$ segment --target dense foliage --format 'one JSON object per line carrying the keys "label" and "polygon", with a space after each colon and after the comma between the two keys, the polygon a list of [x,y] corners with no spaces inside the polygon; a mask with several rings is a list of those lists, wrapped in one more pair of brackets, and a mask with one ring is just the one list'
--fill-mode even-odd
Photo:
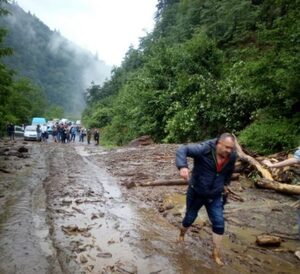
{"label": "dense foliage", "polygon": [[[27,123],[32,116],[35,116],[45,114],[46,99],[42,91],[28,80],[24,79],[14,80],[14,72],[9,69],[0,61],[0,134],[1,136],[5,130],[6,123],[10,122],[18,124]],[[0,29],[0,60],[5,56],[11,56],[12,50],[9,48],[3,46],[3,40],[7,31]],[[0,16],[7,15],[7,9],[3,5],[8,1],[0,0]]]}
{"label": "dense foliage", "polygon": [[[138,49],[130,48],[121,66],[113,71],[111,79],[102,85],[92,85],[87,91],[87,99],[88,105],[84,112],[84,120],[88,125],[101,127],[103,132],[102,137],[111,143],[123,144],[134,138],[144,134],[150,134],[156,141],[175,142],[197,141],[225,131],[235,132],[241,136],[243,143],[254,149],[260,146],[266,146],[260,152],[265,153],[299,145],[300,99],[299,92],[299,78],[300,56],[299,52],[300,32],[299,14],[300,0],[228,0],[224,1],[212,0],[159,0],[157,5],[156,22],[154,30],[141,40]],[[276,139],[276,146],[270,143]],[[265,125],[265,131],[260,125]]]}
{"label": "dense foliage", "polygon": [[[49,105],[53,110],[58,106],[63,108],[65,114],[79,117],[85,105],[83,95],[85,90],[91,83],[94,79],[101,84],[110,74],[110,67],[91,53],[80,48],[60,35],[58,31],[52,31],[35,16],[30,13],[25,13],[23,9],[18,6],[16,2],[4,7],[9,11],[8,15],[0,17],[0,25],[8,30],[7,34],[3,42],[5,46],[9,47],[13,49],[13,55],[3,58],[3,62],[10,68],[17,72],[20,77],[26,77],[30,79],[44,91]],[[55,117],[59,117],[57,113]]]}

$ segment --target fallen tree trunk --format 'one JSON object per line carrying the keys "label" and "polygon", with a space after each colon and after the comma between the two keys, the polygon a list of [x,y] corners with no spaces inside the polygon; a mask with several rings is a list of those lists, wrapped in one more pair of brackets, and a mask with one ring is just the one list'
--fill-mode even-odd
{"label": "fallen tree trunk", "polygon": [[[137,183],[138,186],[146,187],[149,186],[164,186],[181,185],[186,185],[189,183],[183,179],[166,179],[164,180],[158,180],[154,181],[144,182]],[[232,180],[238,180],[240,174],[238,173],[233,173],[231,179]]]}
{"label": "fallen tree trunk", "polygon": [[138,183],[138,186],[144,186],[142,187],[153,186],[164,186],[181,185],[186,185],[189,183],[185,180],[181,179],[169,179],[167,180],[158,180],[150,182],[144,182]]}
{"label": "fallen tree trunk", "polygon": [[238,155],[240,158],[241,159],[256,167],[256,169],[260,172],[263,177],[264,178],[273,181],[273,178],[270,172],[266,169],[256,160],[252,157],[244,153],[241,147],[238,142],[236,137],[235,136],[235,141],[236,151]]}
{"label": "fallen tree trunk", "polygon": [[298,185],[293,185],[281,183],[274,181],[273,181],[266,179],[260,179],[256,181],[256,185],[261,188],[270,189],[277,191],[277,192],[289,194],[300,195],[300,186]]}

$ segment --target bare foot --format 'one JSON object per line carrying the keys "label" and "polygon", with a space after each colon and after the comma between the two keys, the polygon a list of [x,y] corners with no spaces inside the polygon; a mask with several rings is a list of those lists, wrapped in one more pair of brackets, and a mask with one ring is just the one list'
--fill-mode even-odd
{"label": "bare foot", "polygon": [[214,249],[212,255],[212,256],[214,260],[219,266],[223,266],[224,264],[224,263],[220,255],[220,252],[218,250]]}
{"label": "bare foot", "polygon": [[187,230],[186,228],[181,227],[180,230],[179,239],[178,237],[178,242],[184,242],[184,237]]}
{"label": "bare foot", "polygon": [[184,242],[184,235],[181,235],[180,233],[178,240],[178,242]]}

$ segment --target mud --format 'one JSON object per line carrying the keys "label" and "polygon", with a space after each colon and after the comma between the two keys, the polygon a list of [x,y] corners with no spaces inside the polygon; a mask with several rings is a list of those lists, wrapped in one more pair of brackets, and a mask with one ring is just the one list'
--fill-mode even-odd
{"label": "mud", "polygon": [[[42,143],[24,143],[20,140],[13,144],[0,141],[0,273],[154,273],[298,273],[300,262],[293,253],[300,248],[297,236],[297,210],[290,205],[298,198],[255,188],[249,180],[244,178],[232,183],[231,188],[243,198],[244,202],[230,200],[225,207],[226,225],[226,233],[224,241],[224,255],[226,266],[217,267],[211,259],[211,228],[204,209],[188,234],[185,243],[177,243],[178,228],[184,213],[186,186],[135,187],[127,189],[126,184],[133,182],[145,182],[160,179],[178,178],[178,172],[174,164],[174,156],[177,145],[155,145],[107,150],[95,145]],[[256,236],[266,233],[281,236],[284,241],[279,248],[260,248],[255,244]],[[19,150],[20,146],[26,148],[17,153],[7,153]]]}

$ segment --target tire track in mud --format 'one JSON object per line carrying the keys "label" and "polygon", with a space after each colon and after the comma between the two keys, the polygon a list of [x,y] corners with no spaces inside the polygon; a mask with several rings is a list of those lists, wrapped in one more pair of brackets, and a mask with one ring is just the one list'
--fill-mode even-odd
{"label": "tire track in mud", "polygon": [[56,259],[55,251],[52,246],[46,221],[45,194],[42,184],[47,175],[47,170],[43,155],[46,155],[48,149],[44,150],[43,146],[39,145],[35,145],[30,148],[31,157],[35,160],[31,161],[31,166],[14,175],[10,190],[7,196],[4,212],[1,216],[0,229],[0,273],[6,274],[15,273],[29,274],[34,273],[61,273]]}
{"label": "tire track in mud", "polygon": [[[177,237],[178,230],[159,216],[154,210],[135,205],[124,199],[115,179],[108,174],[103,167],[94,164],[90,158],[83,154],[84,146],[68,146],[58,145],[51,153],[48,158],[49,178],[44,184],[47,192],[47,200],[48,218],[51,229],[51,235],[63,273],[171,273],[213,273],[221,273],[218,269],[211,267],[205,251],[200,254],[193,255],[187,246],[179,245],[175,242]],[[204,255],[200,261],[199,256]]]}

